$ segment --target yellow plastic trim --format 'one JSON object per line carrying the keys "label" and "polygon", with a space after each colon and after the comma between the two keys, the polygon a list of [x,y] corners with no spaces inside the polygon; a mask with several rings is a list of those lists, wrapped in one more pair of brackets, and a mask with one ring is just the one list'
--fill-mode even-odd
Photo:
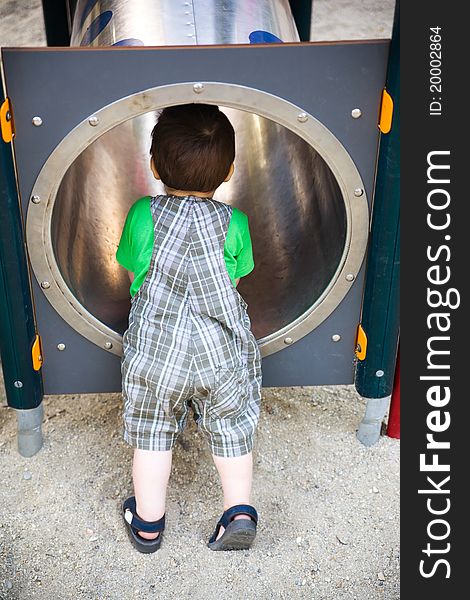
{"label": "yellow plastic trim", "polygon": [[386,134],[390,132],[392,126],[393,110],[394,106],[392,98],[385,88],[382,93],[382,98],[380,111],[379,126],[380,131],[384,134]]}
{"label": "yellow plastic trim", "polygon": [[33,369],[38,372],[42,366],[43,362],[42,345],[40,335],[36,333],[36,336],[32,346],[32,357]]}
{"label": "yellow plastic trim", "polygon": [[356,347],[355,354],[358,360],[363,360],[366,358],[367,346],[367,337],[365,332],[360,323],[357,328],[356,343]]}
{"label": "yellow plastic trim", "polygon": [[14,135],[13,120],[10,105],[8,97],[3,103],[0,108],[0,127],[3,141],[6,143],[10,143]]}

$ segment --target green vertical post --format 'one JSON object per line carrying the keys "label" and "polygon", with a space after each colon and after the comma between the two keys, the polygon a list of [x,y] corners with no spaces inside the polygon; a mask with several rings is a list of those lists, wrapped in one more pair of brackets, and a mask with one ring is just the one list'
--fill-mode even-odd
{"label": "green vertical post", "polygon": [[[43,389],[41,371],[33,368],[32,347],[36,337],[36,331],[21,211],[16,181],[11,142],[6,143],[0,135],[0,351],[8,406],[17,409],[18,427],[18,444],[20,453],[28,457],[37,452],[42,444],[41,427]],[[3,85],[0,83],[0,106],[5,101]]]}
{"label": "green vertical post", "polygon": [[371,400],[368,404],[366,415],[358,431],[358,438],[369,446],[378,440],[381,424],[386,412],[393,387],[399,332],[399,301],[400,229],[399,225],[400,213],[400,141],[399,137],[400,125],[399,103],[400,99],[399,76],[399,6],[397,2],[388,66],[386,89],[392,98],[394,106],[392,125],[390,132],[381,136],[369,247],[365,290],[361,323],[367,337],[367,351],[365,359],[357,363],[355,386],[360,395]]}
{"label": "green vertical post", "polygon": [[313,0],[289,0],[291,10],[295,20],[300,39],[303,42],[310,41],[312,8]]}
{"label": "green vertical post", "polygon": [[75,2],[64,0],[42,0],[43,13],[47,43],[48,46],[58,47],[63,46],[69,46],[70,42],[71,16],[70,12],[75,8]]}

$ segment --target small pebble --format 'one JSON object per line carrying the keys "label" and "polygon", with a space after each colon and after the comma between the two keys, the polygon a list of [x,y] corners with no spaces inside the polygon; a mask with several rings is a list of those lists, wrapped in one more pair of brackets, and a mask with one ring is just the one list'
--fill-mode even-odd
{"label": "small pebble", "polygon": [[28,471],[25,471],[23,475],[24,480],[30,480],[32,478],[32,474]]}
{"label": "small pebble", "polygon": [[379,572],[377,576],[380,581],[385,581],[385,576],[383,572]]}
{"label": "small pebble", "polygon": [[13,585],[11,581],[9,580],[5,580],[4,583],[4,587],[7,589],[12,589]]}
{"label": "small pebble", "polygon": [[92,536],[94,537],[90,537],[89,540],[90,542],[94,542],[98,541],[98,537],[96,536]]}
{"label": "small pebble", "polygon": [[301,544],[302,540],[302,539],[301,537],[297,537],[296,542],[297,544]]}
{"label": "small pebble", "polygon": [[379,493],[379,492],[378,488],[374,486],[372,489],[373,493]]}

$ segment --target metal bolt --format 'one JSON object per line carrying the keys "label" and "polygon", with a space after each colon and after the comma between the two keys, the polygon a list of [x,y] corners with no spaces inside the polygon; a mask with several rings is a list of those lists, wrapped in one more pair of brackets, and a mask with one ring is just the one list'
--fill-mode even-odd
{"label": "metal bolt", "polygon": [[42,281],[44,282],[41,282],[41,286],[43,289],[47,289],[50,288],[50,282],[46,281]]}
{"label": "metal bolt", "polygon": [[23,383],[20,381],[18,380],[14,382],[14,386],[17,388],[21,388],[23,387]]}
{"label": "metal bolt", "polygon": [[287,337],[284,339],[284,343],[288,345],[292,344],[293,343],[293,339],[291,337]]}
{"label": "metal bolt", "polygon": [[98,125],[99,121],[99,118],[96,116],[91,116],[88,120],[89,124],[94,127]]}
{"label": "metal bolt", "polygon": [[361,109],[357,108],[354,108],[351,112],[351,114],[352,118],[357,119],[361,117],[362,116],[362,112]]}
{"label": "metal bolt", "polygon": [[357,197],[359,197],[363,195],[364,191],[362,188],[356,188],[354,191],[354,195]]}
{"label": "metal bolt", "polygon": [[193,91],[198,94],[203,92],[204,90],[204,85],[201,83],[197,83],[193,85]]}
{"label": "metal bolt", "polygon": [[64,343],[61,343],[57,344],[57,348],[60,352],[61,351],[65,350],[66,346]]}
{"label": "metal bolt", "polygon": [[297,120],[302,123],[306,122],[308,120],[308,116],[304,111],[297,116]]}
{"label": "metal bolt", "polygon": [[37,127],[41,126],[43,122],[41,117],[37,116],[34,116],[32,119],[32,124]]}
{"label": "metal bolt", "polygon": [[346,278],[346,280],[350,282],[354,281],[355,277],[355,275],[351,273],[348,273],[345,278]]}
{"label": "metal bolt", "polygon": [[113,345],[111,342],[107,341],[104,345],[104,346],[106,349],[110,349],[114,346]]}
{"label": "metal bolt", "polygon": [[384,371],[382,370],[377,370],[375,374],[379,378],[384,376]]}
{"label": "metal bolt", "polygon": [[40,196],[36,195],[33,195],[31,199],[32,203],[37,204],[39,204],[41,200]]}
{"label": "metal bolt", "polygon": [[333,342],[337,342],[341,340],[341,335],[337,334],[333,334],[331,338]]}
{"label": "metal bolt", "polygon": [[5,118],[8,123],[12,118],[11,112],[9,111],[7,111],[5,115]]}

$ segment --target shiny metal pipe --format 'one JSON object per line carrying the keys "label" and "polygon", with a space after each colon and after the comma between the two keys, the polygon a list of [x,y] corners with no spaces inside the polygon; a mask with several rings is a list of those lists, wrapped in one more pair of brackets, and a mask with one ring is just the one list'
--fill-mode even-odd
{"label": "shiny metal pipe", "polygon": [[285,42],[298,41],[299,38],[289,5],[288,0],[191,0],[79,0],[75,13],[71,38],[71,46],[91,46],[132,45],[147,46],[224,44],[249,43],[263,38],[262,31],[266,41],[273,41],[273,36]]}
{"label": "shiny metal pipe", "polygon": [[[239,290],[247,300],[254,330],[264,354],[270,353],[269,345],[279,331],[288,336],[289,324],[302,318],[326,290],[340,263],[347,236],[347,222],[345,205],[337,180],[319,152],[291,131],[267,118],[222,106],[234,126],[236,133],[236,174],[216,192],[216,198],[239,207],[248,214],[253,240],[256,266],[254,272],[240,283]],[[73,162],[61,183],[54,206],[51,228],[53,250],[61,274],[69,288],[85,309],[114,331],[121,332],[126,328],[129,305],[128,277],[113,259],[123,223],[129,207],[139,196],[163,192],[152,178],[148,165],[150,133],[158,114],[147,113],[119,125],[96,140]],[[197,0],[183,2],[170,0],[79,0],[73,22],[72,45],[148,45],[256,43],[262,41],[297,41],[298,37],[287,0]]]}

